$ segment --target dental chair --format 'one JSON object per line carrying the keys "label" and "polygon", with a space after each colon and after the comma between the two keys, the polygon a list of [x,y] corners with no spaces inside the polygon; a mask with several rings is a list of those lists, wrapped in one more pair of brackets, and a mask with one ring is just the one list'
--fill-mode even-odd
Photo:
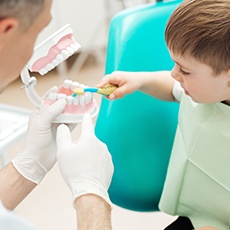
{"label": "dental chair", "polygon": [[[99,139],[107,144],[109,150],[112,156],[114,164],[114,173],[109,192],[111,200],[114,204],[127,209],[137,211],[157,211],[160,197],[162,192],[177,124],[178,108],[178,103],[161,101],[139,91],[128,95],[123,98],[112,101],[105,98],[102,99],[101,106],[96,125],[96,134]],[[164,39],[164,32],[167,20],[174,9],[182,2],[177,0],[171,1],[154,3],[148,4],[125,10],[115,15],[111,22],[109,32],[106,60],[106,68],[105,73],[109,74],[116,70],[125,71],[148,71],[169,70],[173,67],[173,63],[168,53]]]}

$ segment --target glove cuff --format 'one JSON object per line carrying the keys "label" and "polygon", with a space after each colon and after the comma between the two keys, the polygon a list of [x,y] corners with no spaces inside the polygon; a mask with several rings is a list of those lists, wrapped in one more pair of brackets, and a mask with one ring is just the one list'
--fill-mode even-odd
{"label": "glove cuff", "polygon": [[75,201],[75,199],[83,195],[92,194],[94,194],[102,198],[112,207],[112,204],[110,200],[109,195],[105,188],[103,187],[101,187],[97,184],[92,183],[94,182],[88,181],[79,181],[75,180],[71,185],[73,198],[73,201]]}
{"label": "glove cuff", "polygon": [[22,160],[19,156],[17,156],[12,160],[11,161],[13,165],[20,174],[27,179],[37,184],[39,184],[42,180],[46,174],[47,172],[46,168],[45,168],[38,162],[32,162],[31,159],[27,159],[23,158]]}

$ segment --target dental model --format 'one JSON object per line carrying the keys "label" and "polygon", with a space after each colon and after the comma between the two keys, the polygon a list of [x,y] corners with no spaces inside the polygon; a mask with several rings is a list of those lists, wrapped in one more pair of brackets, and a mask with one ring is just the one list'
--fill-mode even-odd
{"label": "dental model", "polygon": [[32,57],[25,68],[21,71],[21,78],[24,85],[22,88],[25,88],[27,95],[32,102],[39,108],[43,106],[49,106],[54,103],[57,99],[63,98],[66,100],[67,104],[62,114],[59,115],[53,123],[78,123],[82,121],[82,118],[85,113],[90,113],[93,118],[96,115],[98,111],[97,105],[92,93],[86,93],[73,97],[73,90],[78,87],[85,88],[86,86],[70,80],[65,80],[63,85],[59,87],[58,92],[50,92],[45,98],[41,98],[36,92],[34,88],[38,80],[34,77],[30,77],[29,70],[32,72],[38,72],[42,75],[44,75],[57,66],[62,62],[75,53],[80,47],[80,46],[75,40],[73,36],[73,32],[69,24],[63,27],[52,35],[35,48],[34,53]]}
{"label": "dental model", "polygon": [[42,101],[42,105],[49,106],[59,99],[65,99],[67,103],[62,115],[56,119],[56,122],[63,122],[63,118],[65,123],[73,123],[73,120],[75,121],[74,123],[79,122],[81,119],[83,114],[87,113],[91,113],[92,115],[96,115],[97,111],[97,105],[92,93],[86,93],[79,95],[75,97],[72,96],[73,92],[73,89],[77,87],[85,88],[86,86],[77,82],[66,79],[63,85],[59,87],[58,92],[50,92]]}

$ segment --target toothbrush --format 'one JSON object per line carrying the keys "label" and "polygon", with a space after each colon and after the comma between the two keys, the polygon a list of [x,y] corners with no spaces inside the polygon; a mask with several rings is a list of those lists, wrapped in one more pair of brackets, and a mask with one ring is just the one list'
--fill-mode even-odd
{"label": "toothbrush", "polygon": [[117,86],[115,85],[110,84],[108,85],[107,85],[102,88],[91,88],[93,87],[81,88],[79,87],[74,89],[73,92],[72,96],[75,97],[79,94],[83,94],[84,92],[88,92],[101,94],[107,96],[111,94],[116,88],[117,90]]}

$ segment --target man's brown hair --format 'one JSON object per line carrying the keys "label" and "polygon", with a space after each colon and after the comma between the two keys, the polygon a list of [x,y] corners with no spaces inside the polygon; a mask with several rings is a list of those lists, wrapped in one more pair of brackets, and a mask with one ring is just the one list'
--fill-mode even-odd
{"label": "man's brown hair", "polygon": [[165,37],[168,48],[174,53],[183,56],[189,55],[201,62],[210,66],[216,75],[220,74],[223,71],[230,69],[230,0],[184,0],[172,14],[168,21],[165,33]]}

